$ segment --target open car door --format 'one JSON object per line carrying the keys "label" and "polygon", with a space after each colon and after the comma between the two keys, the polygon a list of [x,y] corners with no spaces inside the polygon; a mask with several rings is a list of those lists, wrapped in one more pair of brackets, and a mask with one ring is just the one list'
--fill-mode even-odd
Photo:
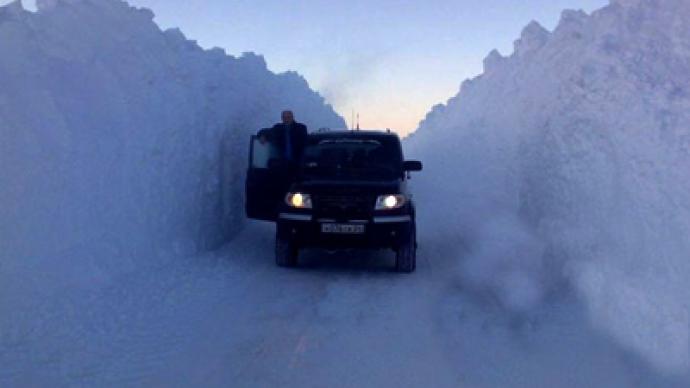
{"label": "open car door", "polygon": [[290,183],[287,180],[288,174],[283,165],[279,150],[270,140],[261,143],[258,136],[252,136],[250,141],[249,162],[245,185],[245,207],[247,218],[269,221],[273,221],[277,219],[280,205],[283,200]]}

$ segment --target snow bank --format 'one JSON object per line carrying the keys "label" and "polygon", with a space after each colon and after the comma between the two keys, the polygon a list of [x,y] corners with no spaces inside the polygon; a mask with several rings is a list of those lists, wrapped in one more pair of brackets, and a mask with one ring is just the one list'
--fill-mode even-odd
{"label": "snow bank", "polygon": [[565,11],[557,28],[551,33],[533,23],[525,29],[509,58],[494,52],[486,58],[484,74],[463,84],[460,93],[446,104],[435,107],[408,142],[412,154],[425,160],[426,170],[417,186],[431,188],[421,194],[420,204],[433,203],[420,210],[429,239],[459,239],[467,249],[454,249],[462,263],[462,275],[468,288],[493,295],[512,311],[521,313],[535,307],[553,293],[573,288],[586,304],[593,324],[667,373],[687,373],[690,368],[690,110],[690,3],[685,0],[617,1],[591,15],[576,11]]}
{"label": "snow bank", "polygon": [[244,218],[242,194],[248,133],[278,120],[281,109],[292,108],[299,119],[312,127],[345,127],[343,121],[297,73],[274,74],[268,71],[263,58],[250,53],[235,59],[219,49],[205,51],[177,30],[159,31],[149,10],[132,8],[120,0],[40,0],[38,13],[25,12],[18,1],[0,9],[0,220],[0,303],[31,291],[51,292],[49,285],[100,285],[119,272],[138,268],[144,263],[161,263],[157,257],[170,253],[186,253],[216,246],[236,231]]}

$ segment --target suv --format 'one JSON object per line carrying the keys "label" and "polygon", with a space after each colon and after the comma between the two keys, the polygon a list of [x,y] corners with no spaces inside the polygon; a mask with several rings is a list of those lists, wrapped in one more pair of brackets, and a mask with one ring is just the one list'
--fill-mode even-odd
{"label": "suv", "polygon": [[392,249],[396,252],[396,269],[401,272],[413,272],[416,266],[416,237],[415,206],[407,187],[410,172],[423,170],[420,161],[404,161],[400,139],[397,135],[388,132],[368,131],[336,131],[310,134],[300,162],[295,167],[280,159],[279,153],[273,145],[254,136],[251,141],[249,166],[246,183],[246,213],[249,218],[276,222],[275,260],[279,266],[294,267],[298,261],[298,253],[301,248],[319,247],[328,249],[343,248]]}

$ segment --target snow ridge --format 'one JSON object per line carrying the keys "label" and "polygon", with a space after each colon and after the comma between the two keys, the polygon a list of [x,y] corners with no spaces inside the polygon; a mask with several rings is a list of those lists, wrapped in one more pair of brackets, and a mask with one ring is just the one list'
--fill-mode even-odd
{"label": "snow ridge", "polygon": [[240,228],[243,218],[243,181],[248,133],[278,120],[281,109],[292,108],[299,119],[312,127],[345,127],[345,123],[297,73],[272,74],[262,57],[249,53],[235,59],[219,49],[205,51],[178,30],[161,31],[153,22],[152,11],[132,8],[120,0],[42,0],[37,13],[24,12],[19,1],[0,8],[0,198],[0,307],[22,294],[29,300],[31,292],[50,293],[54,286],[102,286],[119,273],[150,264],[160,264],[160,257],[217,247]]}
{"label": "snow ridge", "polygon": [[617,0],[590,15],[580,11],[565,11],[557,28],[551,33],[532,22],[515,45],[515,52],[507,58],[494,51],[487,57],[483,75],[463,83],[460,93],[441,106],[434,107],[409,141],[410,149],[427,164],[420,186],[434,187],[433,192],[422,193],[419,203],[434,202],[435,209],[420,209],[420,215],[429,212],[434,234],[460,239],[468,246],[469,254],[460,253],[464,282],[480,292],[491,291],[512,311],[524,312],[564,289],[574,289],[588,308],[592,323],[628,349],[635,351],[662,371],[681,375],[690,371],[690,292],[686,286],[690,278],[690,193],[690,28],[690,2],[679,0]]}

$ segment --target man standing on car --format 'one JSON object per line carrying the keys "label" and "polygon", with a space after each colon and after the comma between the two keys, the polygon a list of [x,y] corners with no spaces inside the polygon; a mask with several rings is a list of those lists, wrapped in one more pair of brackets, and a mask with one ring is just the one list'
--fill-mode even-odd
{"label": "man standing on car", "polygon": [[308,132],[305,125],[295,121],[293,111],[287,110],[282,112],[281,117],[282,122],[275,125],[270,129],[261,131],[259,136],[262,143],[271,142],[281,153],[290,166],[295,166],[301,157],[304,149],[306,145]]}

